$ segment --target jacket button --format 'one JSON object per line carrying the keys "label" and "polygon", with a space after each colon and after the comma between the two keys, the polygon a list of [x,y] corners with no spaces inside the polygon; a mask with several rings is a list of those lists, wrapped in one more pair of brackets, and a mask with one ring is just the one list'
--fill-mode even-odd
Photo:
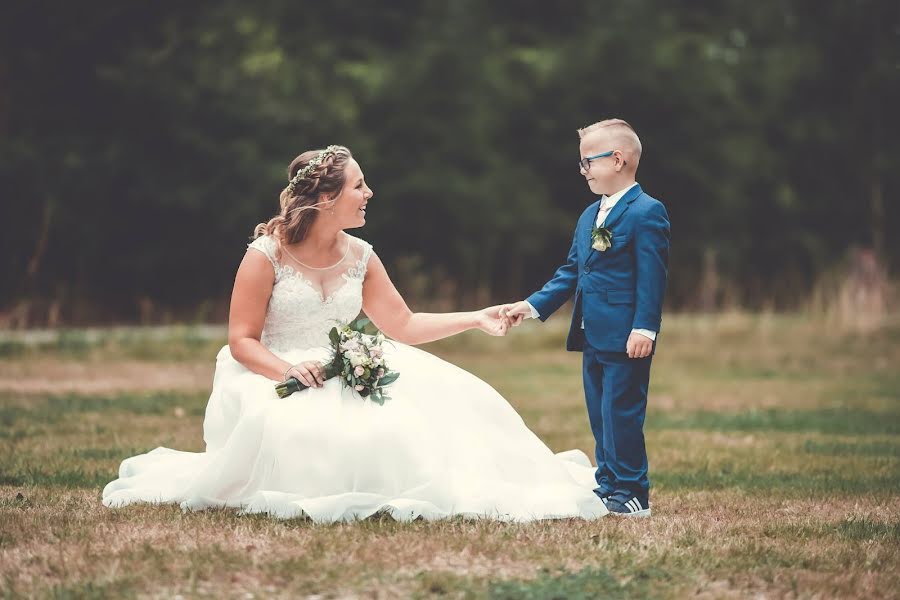
{"label": "jacket button", "polygon": [[590,272],[590,267],[586,266],[585,265],[583,272],[586,274]]}

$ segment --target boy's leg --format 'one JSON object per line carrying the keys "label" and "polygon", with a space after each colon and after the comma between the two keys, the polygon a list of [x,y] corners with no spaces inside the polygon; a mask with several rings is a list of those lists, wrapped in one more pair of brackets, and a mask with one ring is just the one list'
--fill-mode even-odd
{"label": "boy's leg", "polygon": [[643,429],[645,419],[650,368],[652,356],[641,359],[631,359],[624,353],[609,353],[598,353],[597,359],[602,365],[602,397],[601,406],[605,465],[613,488],[612,498],[624,503],[636,497],[644,507],[648,507],[649,495],[648,464]]}
{"label": "boy's leg", "polygon": [[595,441],[595,456],[597,467],[595,478],[598,486],[594,492],[602,498],[608,497],[614,490],[612,478],[606,464],[604,449],[604,427],[602,409],[603,383],[604,366],[598,359],[596,351],[586,347],[583,353],[583,378],[586,404],[591,428]]}

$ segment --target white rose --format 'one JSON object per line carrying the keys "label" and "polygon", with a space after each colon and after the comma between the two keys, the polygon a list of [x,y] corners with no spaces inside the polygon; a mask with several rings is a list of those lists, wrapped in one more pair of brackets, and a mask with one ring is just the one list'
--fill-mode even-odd
{"label": "white rose", "polygon": [[611,244],[603,237],[598,237],[592,245],[592,248],[596,250],[601,252],[605,251],[609,248]]}

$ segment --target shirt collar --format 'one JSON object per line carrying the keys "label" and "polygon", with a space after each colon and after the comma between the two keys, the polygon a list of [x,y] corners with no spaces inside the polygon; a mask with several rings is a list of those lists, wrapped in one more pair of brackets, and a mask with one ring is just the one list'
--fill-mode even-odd
{"label": "shirt collar", "polygon": [[605,208],[611,208],[632,188],[638,184],[636,182],[622,189],[610,196],[603,195],[601,199],[601,205]]}

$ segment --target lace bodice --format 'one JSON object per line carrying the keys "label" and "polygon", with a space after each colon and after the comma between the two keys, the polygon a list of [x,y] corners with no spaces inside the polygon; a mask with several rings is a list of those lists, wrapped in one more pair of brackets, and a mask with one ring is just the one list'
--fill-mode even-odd
{"label": "lace bodice", "polygon": [[269,259],[274,269],[275,280],[260,342],[272,351],[285,351],[329,346],[328,332],[336,325],[348,323],[358,315],[362,307],[362,286],[372,248],[370,244],[349,234],[347,251],[342,261],[327,269],[306,269],[278,251],[278,244],[272,236],[261,236],[247,246],[262,253]]}

